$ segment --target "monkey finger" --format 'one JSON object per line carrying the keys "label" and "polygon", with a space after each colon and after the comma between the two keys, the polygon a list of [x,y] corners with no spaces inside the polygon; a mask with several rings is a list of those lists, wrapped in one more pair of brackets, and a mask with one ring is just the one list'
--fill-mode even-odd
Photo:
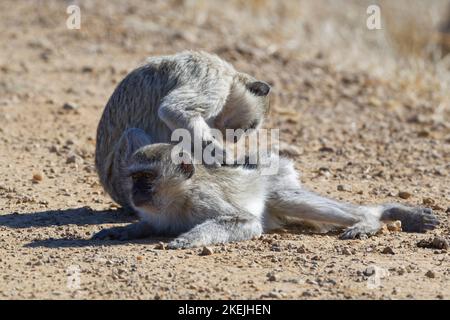
{"label": "monkey finger", "polygon": [[112,228],[108,229],[104,229],[95,234],[91,239],[92,240],[126,240],[126,237],[124,236],[123,229],[121,228]]}

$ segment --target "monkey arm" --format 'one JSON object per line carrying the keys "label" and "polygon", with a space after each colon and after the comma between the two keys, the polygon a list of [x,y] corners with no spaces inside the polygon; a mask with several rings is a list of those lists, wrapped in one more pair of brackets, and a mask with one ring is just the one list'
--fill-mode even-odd
{"label": "monkey arm", "polygon": [[158,110],[158,117],[173,131],[180,128],[188,130],[191,136],[191,141],[201,146],[212,143],[216,153],[216,163],[223,163],[224,156],[226,156],[224,148],[221,139],[217,139],[207,122],[207,120],[213,119],[222,109],[225,102],[228,91],[225,86],[223,89],[220,84],[216,84],[217,88],[209,89],[206,93],[192,86],[183,86],[175,89],[163,98]]}
{"label": "monkey arm", "polygon": [[158,109],[158,116],[172,131],[179,128],[184,128],[201,138],[206,135],[206,138],[210,138],[210,128],[206,120],[216,116],[222,109],[229,91],[222,88],[214,89],[210,89],[206,92],[193,86],[184,85],[173,90],[163,98]]}
{"label": "monkey arm", "polygon": [[128,240],[139,239],[148,237],[152,235],[157,235],[155,230],[151,225],[144,221],[141,221],[124,226],[115,227],[101,230],[92,237],[93,240],[104,240],[108,239],[113,240],[122,240],[120,241]]}
{"label": "monkey arm", "polygon": [[221,206],[221,214],[205,221],[199,224],[190,230],[182,234],[169,243],[169,248],[175,249],[178,248],[186,248],[238,241],[248,240],[256,236],[262,235],[262,224],[260,218],[243,209],[238,209],[233,205],[224,202]]}

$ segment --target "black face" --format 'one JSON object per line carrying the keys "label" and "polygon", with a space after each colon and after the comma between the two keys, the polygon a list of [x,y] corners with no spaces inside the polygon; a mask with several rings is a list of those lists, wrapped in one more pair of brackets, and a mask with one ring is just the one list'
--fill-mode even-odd
{"label": "black face", "polygon": [[132,200],[135,206],[141,206],[146,203],[150,202],[153,194],[154,181],[156,177],[156,173],[149,171],[140,171],[131,174],[132,182]]}

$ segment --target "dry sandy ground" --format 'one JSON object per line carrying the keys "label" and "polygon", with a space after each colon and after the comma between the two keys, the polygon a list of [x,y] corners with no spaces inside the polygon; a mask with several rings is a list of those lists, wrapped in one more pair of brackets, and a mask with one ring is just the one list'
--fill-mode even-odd
{"label": "dry sandy ground", "polygon": [[[114,1],[82,2],[82,30],[68,30],[65,26],[67,1],[13,1],[0,2],[0,209],[0,298],[154,299],[187,298],[363,299],[450,298],[450,267],[448,250],[417,247],[420,240],[441,236],[449,240],[450,156],[450,125],[449,102],[442,94],[442,84],[431,72],[415,73],[409,78],[383,78],[370,72],[350,67],[336,68],[331,52],[312,49],[310,54],[296,55],[279,44],[283,40],[270,31],[279,32],[280,16],[289,13],[289,6],[282,6],[272,17],[258,11],[258,1],[251,1],[256,7],[251,9],[238,0],[216,11],[180,1],[159,1],[149,5],[142,1]],[[158,249],[158,243],[169,239],[151,239],[133,242],[89,241],[90,237],[100,229],[129,222],[133,218],[120,213],[99,185],[93,165],[96,125],[107,100],[118,81],[148,55],[174,52],[188,48],[209,50],[229,60],[239,69],[266,80],[273,85],[272,113],[267,126],[281,129],[281,139],[292,145],[297,167],[302,171],[301,181],[309,188],[328,196],[357,203],[399,202],[433,207],[441,222],[440,228],[426,234],[386,233],[363,240],[340,241],[337,234],[314,234],[293,231],[267,235],[255,240],[213,247],[214,255],[202,256],[199,249],[170,251]],[[268,20],[270,25],[256,31],[243,25]],[[335,50],[350,59],[350,50],[341,46]],[[250,16],[241,26],[237,20],[246,12]],[[398,192],[409,192],[409,199],[399,198]],[[351,8],[365,15],[365,7]],[[346,191],[338,191],[337,185],[344,185]],[[63,108],[69,102],[75,109]],[[371,266],[379,268],[373,276]],[[388,246],[393,254],[383,253]]]}

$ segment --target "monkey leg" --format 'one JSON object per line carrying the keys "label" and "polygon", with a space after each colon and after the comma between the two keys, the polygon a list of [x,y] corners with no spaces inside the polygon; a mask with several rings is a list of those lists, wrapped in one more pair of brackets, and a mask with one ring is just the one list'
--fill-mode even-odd
{"label": "monkey leg", "polygon": [[267,180],[269,193],[266,202],[266,213],[267,211],[266,222],[270,225],[271,218],[287,216],[296,217],[305,220],[345,226],[351,226],[361,221],[364,214],[358,212],[357,208],[354,206],[325,198],[304,189],[299,182],[298,178],[298,174],[291,161],[285,158],[281,157],[278,164],[278,172],[274,175],[269,176]]}
{"label": "monkey leg", "polygon": [[223,243],[238,241],[248,240],[256,236],[262,235],[262,225],[259,219],[249,214],[244,214],[242,215],[238,215],[222,216],[208,220],[196,226],[187,232],[182,234],[169,243],[169,248],[173,249],[182,248],[188,248]]}
{"label": "monkey leg", "polygon": [[124,207],[129,208],[129,201],[127,192],[124,188],[124,170],[131,155],[139,148],[152,143],[150,136],[146,134],[143,130],[136,128],[130,128],[125,131],[120,138],[109,158],[111,163],[108,172],[108,179],[109,185],[107,189],[108,192],[114,200]]}
{"label": "monkey leg", "polygon": [[270,193],[267,199],[266,207],[268,214],[269,226],[271,217],[278,217],[287,216],[299,218],[303,220],[347,227],[340,238],[347,239],[352,239],[364,234],[373,234],[381,228],[381,221],[400,220],[404,231],[411,232],[424,232],[435,228],[439,222],[430,209],[408,207],[398,204],[390,204],[370,206],[362,206],[341,202],[321,196],[304,189],[298,181],[297,175],[290,161],[280,158],[280,167],[277,175],[271,176],[268,180]]}
{"label": "monkey leg", "polygon": [[404,231],[409,232],[423,232],[434,229],[439,223],[436,217],[432,213],[431,209],[408,207],[398,204],[371,206],[359,206],[341,202],[326,198],[303,189],[301,187],[275,191],[270,194],[267,204],[267,208],[270,215],[277,216],[287,216],[296,217],[304,220],[329,224],[333,224],[347,228],[341,236],[342,239],[352,239],[364,234],[374,234],[381,228],[381,221],[400,220]]}
{"label": "monkey leg", "polygon": [[296,217],[305,220],[317,222],[328,223],[343,226],[351,226],[361,221],[364,217],[364,212],[358,212],[358,207],[348,204],[335,201],[331,199],[325,198],[303,189],[299,185],[297,188],[292,187],[281,190],[272,190],[267,200],[267,209],[270,214],[276,216],[287,216]]}
{"label": "monkey leg", "polygon": [[107,229],[104,229],[93,235],[92,240],[108,240],[106,239],[114,240],[118,240],[122,241],[129,240],[145,238],[150,236],[156,234],[153,228],[147,223],[143,221],[138,222],[130,224],[126,226],[115,227]]}

